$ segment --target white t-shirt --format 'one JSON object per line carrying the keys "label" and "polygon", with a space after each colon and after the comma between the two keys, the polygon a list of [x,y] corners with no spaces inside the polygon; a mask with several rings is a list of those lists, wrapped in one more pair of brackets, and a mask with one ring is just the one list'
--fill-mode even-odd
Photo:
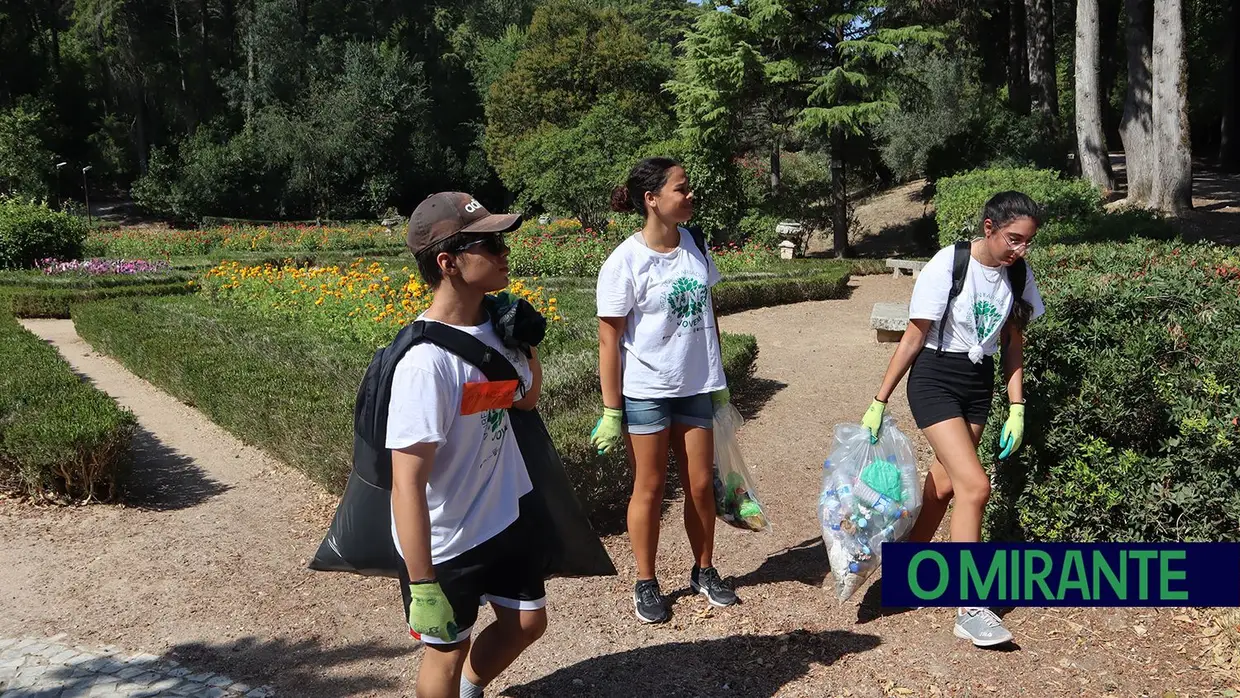
{"label": "white t-shirt", "polygon": [[[985,267],[970,255],[963,288],[954,301],[943,336],[943,352],[969,353],[975,363],[998,352],[1002,328],[1013,306],[1012,290],[1005,267]],[[923,268],[915,284],[909,308],[909,318],[933,320],[924,347],[939,349],[939,326],[951,287],[954,245],[940,250]],[[1030,266],[1026,264],[1027,276],[1023,297],[1033,308],[1031,320],[1043,314],[1045,309]]]}
{"label": "white t-shirt", "polygon": [[[465,415],[467,384],[486,383],[484,373],[454,354],[429,342],[413,346],[397,364],[393,377],[385,443],[388,449],[402,449],[418,443],[438,443],[426,490],[430,518],[432,564],[441,564],[494,537],[518,519],[518,499],[533,489],[505,409],[484,410]],[[533,379],[528,360],[521,352],[503,346],[491,323],[471,327],[451,325],[501,352],[515,367],[522,383],[516,394],[518,400]],[[403,557],[393,515],[392,538]]]}
{"label": "white t-shirt", "polygon": [[636,400],[687,397],[726,388],[710,288],[719,282],[721,275],[710,258],[703,255],[689,232],[681,227],[680,245],[668,253],[659,253],[647,247],[640,232],[628,238],[613,251],[601,268],[597,284],[597,313],[599,317],[626,317],[627,321],[621,344],[623,395]]}

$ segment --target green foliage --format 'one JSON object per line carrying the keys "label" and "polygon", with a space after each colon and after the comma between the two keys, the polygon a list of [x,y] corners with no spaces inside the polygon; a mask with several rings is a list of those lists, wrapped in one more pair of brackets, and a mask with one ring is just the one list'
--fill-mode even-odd
{"label": "green foliage", "polygon": [[937,179],[969,169],[987,166],[1023,166],[1048,167],[1058,162],[1062,149],[1047,137],[1047,131],[1038,113],[1022,116],[1012,111],[995,89],[985,85],[981,79],[982,62],[959,48],[933,50],[916,47],[892,80],[898,92],[898,106],[885,114],[875,131],[881,146],[883,162],[900,178],[927,177]]}
{"label": "green foliage", "polygon": [[45,144],[46,114],[37,108],[32,110],[20,105],[8,110],[0,110],[0,194],[34,197],[46,197],[49,193],[48,183],[54,166],[53,157]]}
{"label": "green foliage", "polygon": [[606,212],[611,189],[620,182],[647,146],[672,132],[672,124],[658,92],[670,69],[653,53],[649,42],[615,9],[594,7],[578,0],[554,0],[538,8],[510,70],[491,84],[486,102],[486,148],[489,159],[506,185],[519,193],[523,201],[556,213],[568,213],[579,218],[586,227],[597,227]]}
{"label": "green foliage", "polygon": [[725,282],[717,285],[712,291],[716,306],[721,315],[756,308],[815,300],[837,299],[845,296],[850,276],[848,272],[837,269],[802,278],[767,279]]}
{"label": "green foliage", "polygon": [[553,212],[575,215],[585,228],[597,229],[605,225],[610,191],[627,177],[628,172],[637,159],[641,145],[653,141],[658,131],[671,129],[667,119],[643,124],[641,115],[630,118],[612,96],[606,96],[575,124],[566,128],[546,125],[527,134],[517,142],[505,179],[506,184],[521,192],[521,201],[541,206]]}
{"label": "green foliage", "polygon": [[0,268],[30,267],[43,258],[75,259],[80,256],[87,229],[84,221],[69,214],[52,210],[44,203],[37,203],[11,198],[0,197]]}
{"label": "green foliage", "polygon": [[168,280],[169,281],[73,288],[25,288],[0,285],[0,313],[7,313],[24,318],[71,318],[71,308],[75,304],[110,298],[149,296],[180,295],[194,292],[195,288],[188,281]]}
{"label": "green foliage", "polygon": [[855,149],[848,147],[848,137],[863,136],[895,103],[883,77],[910,47],[938,39],[938,34],[916,25],[888,26],[894,19],[877,5],[846,1],[825,4],[798,0],[765,0],[731,3],[729,12],[705,12],[685,39],[686,52],[668,89],[675,95],[681,136],[715,179],[706,181],[704,199],[732,214],[709,221],[713,234],[733,232],[742,218],[757,209],[766,214],[816,222],[830,220],[829,169],[824,165],[815,177],[777,183],[751,179],[733,163],[742,156],[765,161],[773,154],[782,159],[787,150],[832,150],[835,158],[857,160]]}
{"label": "green foliage", "polygon": [[[1240,428],[1240,367],[1234,359],[1240,349],[1240,259],[1228,248],[1147,242],[1040,248],[1031,261],[1049,308],[1030,328],[1025,353],[1025,395],[1028,405],[1024,446],[1017,459],[996,465],[995,492],[986,516],[990,537],[1053,541],[1235,541],[1240,539]],[[993,449],[1005,415],[1004,397],[999,394],[983,443]]]}
{"label": "green foliage", "polygon": [[0,312],[0,363],[6,368],[0,372],[0,489],[37,498],[66,498],[74,501],[109,500],[116,495],[118,480],[128,460],[130,439],[136,424],[131,412],[119,408],[111,398],[77,377],[55,349],[20,327],[12,317]]}
{"label": "green foliage", "polygon": [[195,220],[207,215],[277,218],[318,216],[343,218],[377,216],[396,194],[397,173],[415,157],[424,169],[441,164],[423,159],[435,153],[422,148],[427,104],[421,66],[411,61],[405,53],[387,45],[323,40],[308,60],[309,81],[294,104],[285,104],[276,98],[287,90],[274,83],[265,87],[272,103],[258,106],[242,131],[234,134],[223,122],[200,127],[181,143],[175,159],[162,149],[153,151],[147,174],[134,185],[134,198],[149,210]]}
{"label": "green foliage", "polygon": [[1095,221],[1102,213],[1102,193],[1084,179],[1064,178],[1054,171],[1023,168],[996,168],[973,171],[940,180],[937,184],[935,202],[940,244],[946,246],[958,240],[969,239],[979,234],[982,212],[987,199],[1002,190],[1018,190],[1033,198],[1043,209],[1042,227],[1039,233],[1039,241],[1051,241],[1062,235],[1078,231],[1081,224]]}

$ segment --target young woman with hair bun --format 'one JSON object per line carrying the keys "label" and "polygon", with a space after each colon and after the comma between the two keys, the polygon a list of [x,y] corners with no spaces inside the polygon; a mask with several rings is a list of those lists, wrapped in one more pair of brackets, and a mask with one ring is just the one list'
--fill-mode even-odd
{"label": "young woman with hair bun", "polygon": [[675,455],[685,493],[684,522],[694,558],[689,574],[690,588],[716,606],[729,606],[737,602],[736,594],[713,567],[715,515],[712,414],[731,399],[722,367],[720,339],[710,290],[721,278],[703,243],[682,225],[692,217],[694,196],[684,169],[672,159],[651,157],[636,164],[625,185],[614,190],[610,201],[614,211],[643,215],[644,227],[622,242],[601,267],[597,284],[597,312],[599,319],[599,366],[604,412],[591,434],[591,442],[602,454],[625,442],[634,470],[634,485],[626,516],[637,569],[633,604],[639,621],[656,624],[668,620],[669,610],[656,577],[656,558],[669,448]]}

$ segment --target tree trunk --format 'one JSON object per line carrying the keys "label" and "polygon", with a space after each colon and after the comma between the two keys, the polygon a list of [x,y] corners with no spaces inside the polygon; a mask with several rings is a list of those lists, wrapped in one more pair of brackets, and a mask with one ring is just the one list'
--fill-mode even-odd
{"label": "tree trunk", "polygon": [[1187,68],[1182,0],[1155,0],[1154,10],[1153,71],[1153,120],[1155,151],[1152,187],[1150,201],[1152,207],[1178,216],[1192,207],[1192,170],[1187,103]]}
{"label": "tree trunk", "polygon": [[1028,114],[1030,109],[1030,96],[1029,69],[1025,20],[1024,0],[1009,0],[1009,31],[1008,76],[1009,101],[1013,109],[1021,114]]}
{"label": "tree trunk", "polygon": [[1085,178],[1100,187],[1107,196],[1114,190],[1114,180],[1107,152],[1102,122],[1102,108],[1099,79],[1100,53],[1099,14],[1098,0],[1077,0],[1075,55],[1075,84],[1076,128],[1078,155],[1081,171]]}
{"label": "tree trunk", "polygon": [[1152,103],[1152,28],[1150,24],[1150,0],[1125,0],[1128,71],[1126,99],[1120,130],[1125,152],[1127,191],[1127,201],[1138,206],[1148,206],[1152,187],[1154,153]]}
{"label": "tree trunk", "polygon": [[246,46],[247,74],[245,101],[245,126],[247,129],[251,126],[254,104],[254,66],[253,43],[253,22],[249,21],[247,29],[247,36],[245,42]]}
{"label": "tree trunk", "polygon": [[1231,10],[1231,22],[1233,29],[1230,34],[1228,52],[1228,64],[1224,71],[1224,88],[1220,134],[1219,160],[1221,165],[1229,169],[1237,168],[1240,164],[1240,141],[1236,132],[1240,113],[1240,95],[1236,95],[1240,87],[1240,5],[1233,3]]}
{"label": "tree trunk", "polygon": [[60,4],[59,0],[52,0],[49,4],[49,25],[51,34],[52,48],[52,62],[54,74],[59,79],[60,71],[60,54],[61,54],[59,37],[60,31],[59,27],[60,19]]}
{"label": "tree trunk", "polygon": [[174,20],[175,42],[181,90],[183,95],[187,92],[185,76],[184,59],[182,47],[182,38],[179,17],[179,10],[177,4],[177,0],[169,0]]}
{"label": "tree trunk", "polygon": [[1054,50],[1054,28],[1051,19],[1051,0],[1025,0],[1029,74],[1033,110],[1042,114],[1053,138],[1058,140],[1059,130],[1058,97],[1056,77],[1056,66]]}
{"label": "tree trunk", "polygon": [[779,137],[777,136],[774,141],[770,155],[770,185],[772,193],[778,192],[781,185],[781,155],[780,150],[781,146]]}
{"label": "tree trunk", "polygon": [[847,193],[845,182],[845,173],[843,155],[844,135],[841,127],[833,127],[831,142],[831,163],[833,202],[832,223],[834,256],[840,258],[848,256]]}

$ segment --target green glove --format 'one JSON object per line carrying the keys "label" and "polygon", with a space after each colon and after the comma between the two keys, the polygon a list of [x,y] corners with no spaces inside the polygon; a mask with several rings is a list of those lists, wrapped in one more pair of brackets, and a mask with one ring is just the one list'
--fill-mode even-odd
{"label": "green glove", "polygon": [[1008,418],[1002,430],[1000,444],[1003,448],[999,456],[1000,459],[1005,459],[1019,449],[1023,441],[1025,409],[1025,404],[1011,404]]}
{"label": "green glove", "polygon": [[875,399],[865,413],[861,422],[862,426],[870,432],[870,437],[871,443],[876,443],[881,427],[886,405],[879,400]]}
{"label": "green glove", "polygon": [[456,642],[459,628],[455,622],[454,612],[438,582],[427,582],[407,585],[411,598],[408,621],[410,628],[419,635],[437,638],[446,642]]}
{"label": "green glove", "polygon": [[730,391],[727,387],[710,393],[713,410],[717,411],[722,407],[726,405],[730,402]]}
{"label": "green glove", "polygon": [[610,452],[622,439],[622,422],[623,412],[618,409],[604,407],[603,414],[590,434],[590,444],[598,449],[600,455]]}

